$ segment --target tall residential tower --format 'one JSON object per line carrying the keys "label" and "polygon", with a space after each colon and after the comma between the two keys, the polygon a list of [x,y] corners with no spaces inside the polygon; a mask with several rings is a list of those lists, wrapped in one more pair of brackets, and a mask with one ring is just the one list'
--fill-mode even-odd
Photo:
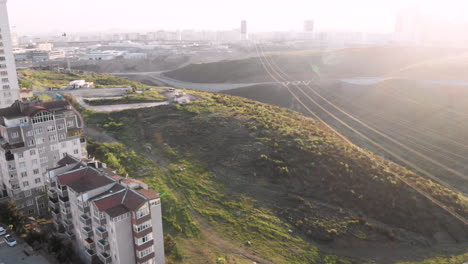
{"label": "tall residential tower", "polygon": [[6,4],[7,0],[0,0],[0,108],[10,107],[15,100],[19,99],[19,89],[15,61],[12,48],[10,28],[9,27],[8,14]]}

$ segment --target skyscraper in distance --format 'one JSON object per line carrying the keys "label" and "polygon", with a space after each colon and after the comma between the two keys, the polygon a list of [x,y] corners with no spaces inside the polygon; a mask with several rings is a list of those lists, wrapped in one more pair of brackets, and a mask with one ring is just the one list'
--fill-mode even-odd
{"label": "skyscraper in distance", "polygon": [[8,0],[0,0],[0,108],[4,108],[10,106],[14,101],[19,99],[19,88],[17,75],[16,68],[11,39],[7,8],[6,4]]}
{"label": "skyscraper in distance", "polygon": [[242,20],[241,23],[241,39],[243,40],[247,40],[248,36],[247,29],[247,22],[246,20]]}

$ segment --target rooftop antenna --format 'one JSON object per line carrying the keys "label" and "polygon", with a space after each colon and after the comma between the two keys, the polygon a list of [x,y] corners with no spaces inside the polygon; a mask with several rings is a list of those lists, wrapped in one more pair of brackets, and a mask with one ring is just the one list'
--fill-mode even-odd
{"label": "rooftop antenna", "polygon": [[[71,68],[69,56],[68,57],[68,53],[69,52],[65,51],[65,55],[67,63],[67,68],[68,72],[71,72]],[[64,41],[66,41],[67,34],[65,31],[61,36],[63,37]]]}

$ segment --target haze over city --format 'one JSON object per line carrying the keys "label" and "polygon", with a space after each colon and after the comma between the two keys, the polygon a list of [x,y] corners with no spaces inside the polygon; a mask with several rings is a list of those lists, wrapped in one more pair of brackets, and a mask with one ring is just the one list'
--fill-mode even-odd
{"label": "haze over city", "polygon": [[463,20],[463,12],[468,9],[468,2],[461,0],[437,1],[438,0],[426,1],[419,0],[407,1],[402,0],[388,1],[358,0],[354,1],[335,0],[327,1],[310,0],[274,1],[263,0],[251,1],[246,0],[234,1],[216,1],[212,0],[192,1],[182,0],[170,1],[135,0],[130,2],[121,0],[71,0],[67,1],[57,0],[10,0],[9,4],[11,24],[14,30],[20,34],[34,34],[60,32],[134,31],[141,31],[159,29],[175,30],[179,29],[220,30],[237,28],[241,19],[249,20],[249,31],[278,31],[301,30],[304,19],[314,19],[318,30],[348,30],[387,33],[394,31],[396,13],[403,8],[417,8],[431,15],[457,20]]}

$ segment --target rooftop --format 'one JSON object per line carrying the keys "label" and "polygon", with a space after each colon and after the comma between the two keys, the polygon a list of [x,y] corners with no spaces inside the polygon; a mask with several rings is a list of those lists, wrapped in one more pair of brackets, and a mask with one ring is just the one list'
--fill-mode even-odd
{"label": "rooftop", "polygon": [[81,193],[95,189],[115,182],[115,181],[107,177],[101,175],[99,171],[93,168],[89,167],[83,167],[76,170],[68,172],[58,176],[58,182],[62,185],[66,185],[70,188],[76,192]]}

